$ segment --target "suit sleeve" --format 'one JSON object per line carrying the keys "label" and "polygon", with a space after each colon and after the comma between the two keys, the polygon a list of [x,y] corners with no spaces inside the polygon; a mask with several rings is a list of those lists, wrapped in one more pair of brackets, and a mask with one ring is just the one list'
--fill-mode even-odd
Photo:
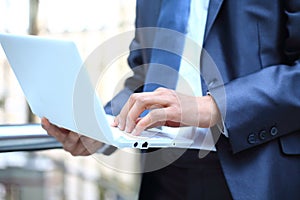
{"label": "suit sleeve", "polygon": [[128,58],[128,63],[132,70],[133,74],[134,75],[126,79],[124,86],[124,88],[105,106],[105,110],[107,114],[114,115],[114,116],[118,115],[132,93],[137,92],[141,92],[143,89],[144,81],[146,73],[146,69],[145,65],[142,65],[143,62],[142,51],[139,47],[140,46],[139,42],[137,38],[135,38],[132,42],[130,46],[130,49],[135,49],[130,51],[130,54]]}
{"label": "suit sleeve", "polygon": [[[107,103],[104,107],[106,113],[115,116],[119,114],[122,108],[127,101],[131,94],[135,92],[141,92],[143,89],[144,81],[147,69],[139,66],[143,66],[145,54],[147,54],[147,50],[143,50],[141,47],[140,37],[136,31],[135,36],[131,43],[129,48],[130,52],[127,60],[129,66],[132,70],[133,74],[131,77],[127,78],[125,82],[124,87],[112,100]],[[106,155],[111,155],[116,149],[116,147],[108,145],[104,145],[103,149],[99,149],[99,153]],[[139,26],[139,17],[136,17],[135,27]],[[137,11],[136,15],[138,16],[139,10],[137,4]]]}
{"label": "suit sleeve", "polygon": [[288,33],[286,40],[285,53],[287,57],[286,63],[267,67],[257,72],[233,80],[225,84],[226,95],[225,100],[218,97],[220,87],[209,88],[217,103],[221,110],[226,106],[226,115],[225,122],[233,152],[238,152],[267,142],[286,135],[292,134],[296,132],[300,132],[300,50],[300,1],[286,1],[286,29]]}
{"label": "suit sleeve", "polygon": [[131,94],[135,92],[142,92],[143,90],[145,80],[148,69],[148,65],[150,62],[151,54],[152,50],[148,48],[149,43],[149,39],[145,31],[138,30],[139,28],[150,27],[155,27],[157,22],[160,11],[160,1],[154,3],[151,1],[143,0],[136,1],[136,8],[135,35],[129,47],[130,53],[128,57],[128,64],[132,71],[134,75],[125,80],[124,89],[113,98],[105,107],[106,112],[113,115],[118,115],[124,105]]}

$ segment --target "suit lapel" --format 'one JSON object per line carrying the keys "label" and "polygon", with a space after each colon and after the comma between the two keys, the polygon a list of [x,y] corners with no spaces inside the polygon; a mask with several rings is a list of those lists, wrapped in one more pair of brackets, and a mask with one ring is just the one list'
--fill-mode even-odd
{"label": "suit lapel", "polygon": [[224,0],[210,0],[208,14],[207,22],[206,26],[206,30],[204,39],[205,41],[210,32],[213,24],[216,19],[217,16],[220,10],[222,4]]}

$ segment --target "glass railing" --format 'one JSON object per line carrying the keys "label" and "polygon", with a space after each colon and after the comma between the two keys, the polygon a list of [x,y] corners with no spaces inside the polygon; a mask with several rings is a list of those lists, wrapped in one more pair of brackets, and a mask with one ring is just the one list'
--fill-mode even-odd
{"label": "glass railing", "polygon": [[24,124],[20,125],[0,125],[0,152],[24,151],[42,150],[49,149],[62,148],[62,145],[54,138],[48,135],[47,135],[46,131],[42,128],[40,124]]}

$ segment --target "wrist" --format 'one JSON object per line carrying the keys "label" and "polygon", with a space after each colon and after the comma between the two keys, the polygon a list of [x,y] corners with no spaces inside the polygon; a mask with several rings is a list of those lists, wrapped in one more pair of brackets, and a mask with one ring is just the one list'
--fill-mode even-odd
{"label": "wrist", "polygon": [[206,96],[209,98],[210,104],[210,114],[211,119],[210,122],[211,120],[209,127],[216,126],[214,125],[218,124],[222,122],[221,114],[219,109],[214,99],[208,91]]}

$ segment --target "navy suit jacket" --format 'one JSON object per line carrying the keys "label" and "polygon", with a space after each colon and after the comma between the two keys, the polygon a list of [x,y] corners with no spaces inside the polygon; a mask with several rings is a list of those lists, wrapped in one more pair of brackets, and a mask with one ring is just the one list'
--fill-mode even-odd
{"label": "navy suit jacket", "polygon": [[[217,144],[218,153],[228,185],[234,199],[300,199],[300,88],[300,19],[300,1],[292,0],[275,0],[271,1],[255,0],[211,0],[209,10],[204,43],[204,47],[216,64],[224,82],[226,96],[221,98],[218,94],[219,84],[214,81],[214,77],[209,77],[206,82],[220,109],[226,109],[226,116],[223,116],[229,136],[228,138],[220,137]],[[146,76],[147,68],[134,70],[134,76],[128,79],[125,84],[125,89],[117,95],[110,105],[112,105],[110,112],[117,114],[131,93],[141,91]],[[156,27],[161,4],[147,0],[137,0],[137,13],[136,27]],[[129,64],[131,68],[147,63],[151,60],[151,52],[146,49],[132,51],[128,59]],[[143,44],[143,36],[136,35],[131,45],[131,50]]]}

